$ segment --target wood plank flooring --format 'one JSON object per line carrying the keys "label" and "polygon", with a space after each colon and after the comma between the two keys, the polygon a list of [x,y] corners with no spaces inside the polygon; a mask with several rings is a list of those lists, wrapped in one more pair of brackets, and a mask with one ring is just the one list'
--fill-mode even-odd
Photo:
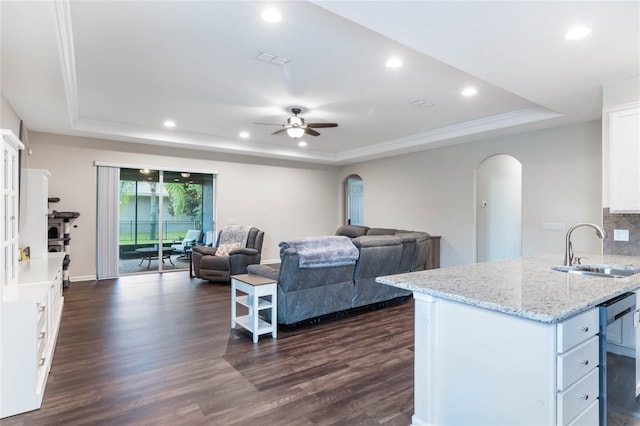
{"label": "wood plank flooring", "polygon": [[187,271],[161,274],[140,275],[99,282],[72,283],[64,292],[65,303],[56,352],[41,409],[2,420],[2,426],[23,425],[323,425],[333,424],[408,425],[413,411],[413,302],[295,330],[279,331],[277,340],[263,335],[255,346],[247,333],[230,329],[230,286],[211,284],[188,278]]}
{"label": "wood plank flooring", "polygon": [[[64,292],[65,303],[58,343],[49,380],[41,409],[1,420],[1,426],[28,425],[399,425],[410,425],[413,408],[413,301],[347,318],[292,330],[279,330],[277,341],[266,335],[255,346],[247,333],[230,329],[230,287],[189,279],[186,271],[161,274],[139,275],[97,282],[72,283]],[[609,425],[638,425],[637,420],[626,416],[610,417]]]}

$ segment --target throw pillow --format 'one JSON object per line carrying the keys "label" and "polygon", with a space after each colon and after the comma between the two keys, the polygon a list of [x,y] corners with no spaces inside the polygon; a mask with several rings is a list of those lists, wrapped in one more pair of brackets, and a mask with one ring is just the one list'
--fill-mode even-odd
{"label": "throw pillow", "polygon": [[220,244],[216,251],[215,255],[218,256],[228,256],[230,252],[241,247],[242,244],[238,242],[239,243]]}

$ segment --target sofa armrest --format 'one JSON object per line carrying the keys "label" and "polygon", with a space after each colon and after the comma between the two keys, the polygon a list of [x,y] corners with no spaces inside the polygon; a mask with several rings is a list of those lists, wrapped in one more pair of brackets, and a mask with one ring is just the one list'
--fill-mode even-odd
{"label": "sofa armrest", "polygon": [[238,248],[240,249],[235,249],[229,252],[229,256],[239,255],[243,255],[254,256],[258,254],[258,250],[251,248]]}
{"label": "sofa armrest", "polygon": [[215,255],[217,248],[217,247],[198,246],[194,246],[192,250],[203,255],[211,255],[211,256]]}
{"label": "sofa armrest", "polygon": [[260,275],[260,276],[278,281],[279,277],[279,270],[270,267],[265,265],[255,264],[257,265],[249,265],[247,268],[248,273],[251,274]]}

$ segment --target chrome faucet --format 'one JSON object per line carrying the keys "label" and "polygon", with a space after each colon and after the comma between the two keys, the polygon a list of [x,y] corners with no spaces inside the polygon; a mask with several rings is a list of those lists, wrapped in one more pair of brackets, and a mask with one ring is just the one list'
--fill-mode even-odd
{"label": "chrome faucet", "polygon": [[[586,226],[591,227],[595,230],[596,234],[599,238],[604,239],[606,235],[605,231],[597,225],[590,223],[580,223],[573,226],[567,231],[565,245],[565,253],[563,265],[568,266],[573,266],[574,262],[574,255],[572,247],[571,236],[572,233],[576,228]],[[579,258],[578,261],[579,264]]]}

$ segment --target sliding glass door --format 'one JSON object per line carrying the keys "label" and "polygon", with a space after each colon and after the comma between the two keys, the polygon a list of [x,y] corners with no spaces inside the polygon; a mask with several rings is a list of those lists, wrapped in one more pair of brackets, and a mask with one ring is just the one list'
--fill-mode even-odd
{"label": "sliding glass door", "polygon": [[214,233],[214,175],[188,172],[122,168],[120,174],[119,215],[119,275],[145,272],[182,269],[188,269],[192,244],[206,244],[205,237],[208,231],[210,236]]}

